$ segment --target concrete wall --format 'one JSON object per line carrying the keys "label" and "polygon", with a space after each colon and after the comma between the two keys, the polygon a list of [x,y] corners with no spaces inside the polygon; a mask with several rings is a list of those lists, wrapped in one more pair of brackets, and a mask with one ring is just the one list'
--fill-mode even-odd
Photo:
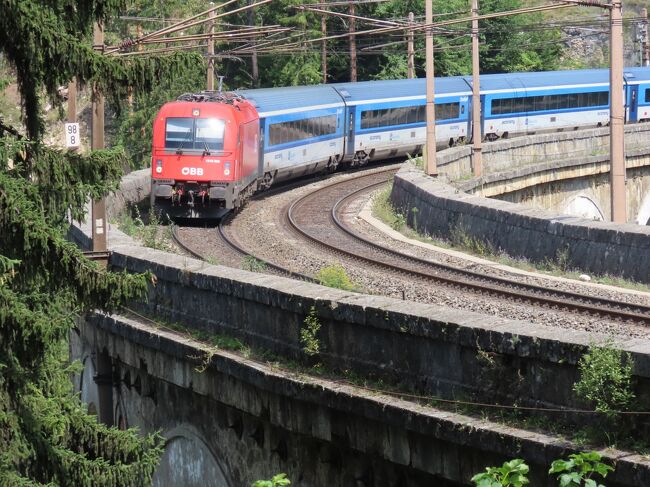
{"label": "concrete wall", "polygon": [[527,208],[507,202],[470,195],[454,187],[426,176],[419,170],[408,165],[395,176],[391,201],[413,223],[411,208],[418,208],[417,226],[419,231],[427,234],[448,237],[454,229],[461,228],[469,235],[486,242],[514,257],[522,257],[539,262],[556,259],[558,253],[568,249],[568,261],[571,266],[593,274],[608,274],[648,283],[650,278],[650,228],[631,224],[620,225],[586,220],[542,210]]}

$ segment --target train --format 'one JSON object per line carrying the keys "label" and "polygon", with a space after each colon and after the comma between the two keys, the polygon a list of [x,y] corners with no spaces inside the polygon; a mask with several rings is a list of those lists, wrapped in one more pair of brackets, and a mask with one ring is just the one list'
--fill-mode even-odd
{"label": "train", "polygon": [[[311,174],[364,165],[370,162],[421,153],[426,140],[425,79],[392,80],[186,94],[162,106],[154,120],[151,169],[152,175],[151,203],[173,217],[208,217],[224,210],[238,210],[252,194],[277,183]],[[609,123],[609,70],[585,70],[480,75],[481,135],[489,141],[518,135],[604,126]],[[441,146],[450,146],[472,140],[472,77],[456,76],[435,79],[436,143]],[[624,99],[627,123],[650,122],[650,68],[634,67],[624,71]]]}

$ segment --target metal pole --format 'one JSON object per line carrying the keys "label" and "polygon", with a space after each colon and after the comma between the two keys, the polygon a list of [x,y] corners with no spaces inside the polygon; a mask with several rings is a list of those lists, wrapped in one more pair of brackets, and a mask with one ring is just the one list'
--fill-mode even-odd
{"label": "metal pole", "polygon": [[[327,84],[327,41],[324,39],[322,42],[321,50],[322,72],[323,80],[323,84]],[[323,38],[327,38],[327,19],[326,15],[321,15],[321,33]]]}
{"label": "metal pole", "polygon": [[[433,176],[437,176],[436,151],[435,122],[435,98],[434,65],[433,32],[430,26],[426,30],[425,48],[426,52],[426,120],[427,124],[426,133],[426,174]],[[427,25],[432,25],[433,11],[432,0],[426,0],[425,21]]]}
{"label": "metal pole", "polygon": [[618,223],[626,223],[626,190],[625,183],[626,175],[624,141],[624,123],[623,76],[623,33],[622,4],[621,0],[613,0],[610,9],[610,152],[610,159],[611,163],[610,172],[612,221]]}
{"label": "metal pole", "polygon": [[472,67],[473,81],[472,85],[473,89],[472,106],[472,136],[473,146],[472,157],[473,173],[475,177],[481,176],[483,171],[482,152],[481,108],[480,93],[480,75],[479,52],[478,6],[478,0],[472,0]]}
{"label": "metal pole", "polygon": [[[208,55],[207,78],[207,91],[214,91],[214,55],[215,51],[214,46],[214,37],[210,37],[208,41]],[[210,34],[214,34],[215,30],[215,25],[214,21],[210,21],[208,25],[208,30]],[[209,12],[209,18],[214,18],[215,16],[214,11]]]}
{"label": "metal pole", "polygon": [[640,24],[642,39],[642,66],[650,67],[650,41],[648,31],[648,11],[645,7],[641,11],[641,15],[643,19],[641,25]]}
{"label": "metal pole", "polygon": [[[356,41],[356,37],[354,34],[356,30],[355,20],[354,16],[349,19],[350,48],[351,83],[357,81],[357,58]],[[349,14],[353,16],[355,15],[355,5],[350,3],[349,10]]]}
{"label": "metal pole", "polygon": [[[107,234],[105,200],[103,198],[99,200],[94,200],[92,204],[92,216],[93,252],[105,252],[107,249]],[[92,99],[92,137],[91,146],[92,150],[104,148],[104,96],[98,89],[97,85],[93,85]],[[93,48],[102,54],[104,50],[104,35],[103,26],[98,23],[94,25],[93,44]]]}
{"label": "metal pole", "polygon": [[76,108],[77,96],[77,89],[76,78],[73,77],[71,81],[68,84],[68,100],[67,119],[69,123],[75,123],[77,120]]}
{"label": "metal pole", "polygon": [[[415,78],[414,57],[414,33],[411,28],[408,32],[408,56],[407,60],[408,66],[408,78],[411,79]],[[410,27],[414,24],[414,12],[410,12],[408,17]]]}

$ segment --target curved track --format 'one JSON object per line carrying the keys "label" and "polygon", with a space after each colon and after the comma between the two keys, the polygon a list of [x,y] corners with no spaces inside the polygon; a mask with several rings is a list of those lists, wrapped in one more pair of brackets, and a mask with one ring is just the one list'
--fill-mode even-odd
{"label": "curved track", "polygon": [[605,317],[616,320],[650,325],[650,307],[626,303],[524,283],[516,282],[504,278],[490,276],[422,259],[382,247],[354,232],[345,224],[343,216],[350,202],[386,183],[395,171],[392,169],[328,185],[294,201],[287,210],[286,219],[292,229],[313,244],[330,252],[360,261],[367,265],[395,274],[472,292],[541,306],[546,308],[570,311]]}
{"label": "curved track", "polygon": [[[262,259],[250,253],[244,249],[232,238],[227,233],[224,227],[233,216],[229,215],[220,221],[216,231],[223,243],[235,252],[239,254],[244,258],[249,257],[262,264],[265,268],[273,270],[279,274],[289,277],[309,282],[316,282],[313,278],[290,270]],[[207,256],[193,249],[182,240],[178,234],[178,226],[172,225],[172,239],[181,249],[197,259],[208,261]]]}

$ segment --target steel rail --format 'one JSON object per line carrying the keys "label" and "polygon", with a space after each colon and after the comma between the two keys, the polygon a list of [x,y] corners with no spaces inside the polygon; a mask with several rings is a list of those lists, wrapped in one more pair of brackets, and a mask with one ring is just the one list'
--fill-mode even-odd
{"label": "steel rail", "polygon": [[[217,230],[220,237],[230,248],[245,257],[251,257],[263,264],[266,268],[274,270],[288,277],[308,282],[317,282],[312,278],[301,273],[297,273],[283,267],[274,264],[250,253],[244,249],[230,237],[227,234],[224,229],[224,225],[232,218],[232,214],[229,214],[220,221]],[[208,261],[208,257],[192,249],[184,242],[178,234],[178,227],[172,223],[172,230],[171,234],[173,242],[177,245],[184,251],[188,253],[193,257],[203,261]]]}
{"label": "steel rail", "polygon": [[294,201],[286,212],[286,218],[293,229],[303,237],[332,252],[345,255],[391,271],[412,276],[456,288],[463,288],[484,294],[500,296],[542,305],[547,308],[555,308],[575,310],[592,315],[605,315],[617,320],[632,321],[650,325],[650,307],[627,303],[549,288],[533,284],[514,282],[505,278],[494,277],[440,263],[436,263],[383,247],[349,230],[339,217],[340,209],[346,202],[356,198],[362,193],[371,191],[387,182],[374,182],[340,198],[331,209],[329,217],[333,224],[348,236],[380,253],[431,269],[433,273],[392,264],[353,252],[347,250],[338,245],[333,245],[315,237],[301,227],[296,218],[297,212],[302,205],[316,194],[350,182],[349,180],[332,184],[319,189]]}

